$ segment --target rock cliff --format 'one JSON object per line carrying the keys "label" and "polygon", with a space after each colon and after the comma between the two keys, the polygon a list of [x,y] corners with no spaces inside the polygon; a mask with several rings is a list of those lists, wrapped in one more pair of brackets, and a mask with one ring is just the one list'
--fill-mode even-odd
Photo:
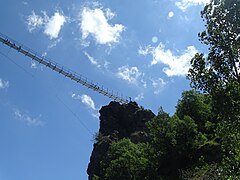
{"label": "rock cliff", "polygon": [[155,115],[150,110],[146,110],[138,106],[136,102],[131,102],[127,104],[122,105],[117,102],[110,102],[110,104],[101,108],[100,113],[100,127],[99,131],[98,136],[94,145],[87,171],[90,180],[92,180],[94,175],[102,177],[101,166],[100,168],[100,163],[104,157],[105,157],[110,144],[114,141],[124,138],[129,138],[135,143],[141,142],[145,142],[148,140],[146,122],[152,119]]}

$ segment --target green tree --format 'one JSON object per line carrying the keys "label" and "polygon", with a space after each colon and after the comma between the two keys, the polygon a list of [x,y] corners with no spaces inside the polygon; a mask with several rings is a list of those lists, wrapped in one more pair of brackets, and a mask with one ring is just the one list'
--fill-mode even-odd
{"label": "green tree", "polygon": [[148,144],[142,143],[135,144],[130,141],[130,139],[122,139],[116,142],[113,142],[109,148],[107,156],[102,162],[103,171],[105,176],[104,179],[105,179],[113,180],[111,179],[119,180],[123,180],[121,179],[127,180],[150,179],[154,178],[154,171],[151,167],[151,163],[150,159],[152,150]]}
{"label": "green tree", "polygon": [[189,71],[188,77],[190,78],[192,86],[196,89],[200,90],[208,94],[212,97],[212,109],[217,118],[218,122],[216,130],[216,135],[224,153],[224,157],[221,163],[217,166],[220,173],[226,179],[234,179],[235,177],[240,178],[239,171],[240,173],[240,73],[240,0],[212,0],[208,6],[207,4],[202,12],[202,16],[206,23],[206,30],[199,34],[200,41],[204,44],[208,45],[209,49],[208,55],[204,55],[203,53],[197,53],[191,62],[192,67]]}
{"label": "green tree", "polygon": [[178,103],[176,107],[176,114],[180,119],[184,119],[184,116],[190,116],[195,122],[198,126],[198,130],[204,133],[212,133],[212,130],[214,125],[213,123],[215,119],[213,113],[212,115],[212,110],[211,97],[207,95],[202,94],[199,92],[192,90],[188,91],[186,91],[182,93],[182,99],[178,101]]}
{"label": "green tree", "polygon": [[198,134],[197,130],[197,126],[193,120],[188,116],[184,116],[183,120],[180,120],[176,115],[171,117],[160,108],[159,115],[152,119],[148,124],[150,139],[150,143],[153,147],[156,158],[155,160],[155,164],[158,168],[158,172],[162,177],[175,179],[179,177],[179,170],[186,167],[193,162],[193,158],[194,146]]}
{"label": "green tree", "polygon": [[209,52],[207,56],[201,53],[197,53],[191,62],[192,68],[190,69],[188,77],[190,78],[193,87],[213,96],[214,102],[214,107],[218,114],[224,117],[226,116],[240,114],[240,104],[239,106],[240,92],[240,63],[239,65],[240,57],[240,0],[212,0],[210,4],[206,6],[202,12],[202,16],[206,23],[206,30],[199,34],[200,41],[204,44],[208,45],[209,49]]}
{"label": "green tree", "polygon": [[206,6],[202,12],[202,16],[206,22],[206,30],[199,34],[200,40],[203,43],[209,46],[209,52],[207,57],[205,58],[203,54],[196,54],[192,61],[192,65],[193,67],[190,71],[190,77],[194,86],[211,94],[211,92],[215,91],[219,88],[225,88],[227,83],[234,81],[240,82],[239,70],[240,44],[240,35],[239,37],[240,29],[240,5],[239,0],[212,0],[210,4]]}

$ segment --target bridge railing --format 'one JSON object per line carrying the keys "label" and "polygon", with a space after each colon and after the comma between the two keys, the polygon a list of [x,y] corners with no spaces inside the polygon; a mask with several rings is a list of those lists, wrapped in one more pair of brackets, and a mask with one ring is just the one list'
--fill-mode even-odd
{"label": "bridge railing", "polygon": [[109,90],[109,89],[102,86],[101,87],[96,83],[87,79],[87,78],[71,70],[52,60],[38,53],[26,46],[12,39],[7,36],[0,33],[0,42],[1,42],[6,45],[29,57],[33,60],[55,71],[76,82],[93,90],[122,104],[128,103],[129,102],[127,97],[125,98],[121,95],[118,94],[118,92],[114,92],[113,90]]}

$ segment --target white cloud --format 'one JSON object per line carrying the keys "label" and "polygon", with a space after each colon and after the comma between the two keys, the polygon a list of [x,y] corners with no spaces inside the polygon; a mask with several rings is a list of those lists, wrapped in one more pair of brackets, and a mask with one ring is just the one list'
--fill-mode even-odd
{"label": "white cloud", "polygon": [[40,17],[42,16],[36,15],[34,11],[32,11],[32,15],[29,15],[27,18],[28,31],[31,32],[37,28],[41,27],[44,23],[44,18]]}
{"label": "white cloud", "polygon": [[61,15],[59,12],[55,12],[54,14],[49,20],[46,24],[45,26],[44,33],[50,37],[50,39],[53,39],[58,37],[60,31],[62,26],[63,26],[66,21],[66,20],[65,16]]}
{"label": "white cloud", "polygon": [[141,93],[136,97],[133,99],[136,101],[138,101],[143,99],[144,98],[144,94],[142,93]]}
{"label": "white cloud", "polygon": [[81,100],[81,96],[74,93],[72,93],[71,97],[76,100]]}
{"label": "white cloud", "polygon": [[99,64],[92,56],[90,56],[86,51],[82,52],[87,56],[88,60],[92,63],[91,64],[95,65],[99,68],[102,66],[100,65]]}
{"label": "white cloud", "polygon": [[29,32],[31,32],[36,29],[38,28],[42,28],[44,29],[43,33],[48,36],[49,36],[50,39],[54,39],[58,38],[60,31],[62,27],[66,21],[67,18],[64,15],[57,11],[57,13],[56,11],[52,17],[50,17],[48,16],[45,11],[42,11],[43,16],[36,15],[34,11],[32,11],[32,14],[27,17],[27,23]]}
{"label": "white cloud", "polygon": [[188,71],[190,67],[190,61],[194,56],[197,52],[197,51],[194,46],[188,46],[186,50],[182,52],[182,54],[178,56],[175,56],[172,52],[172,51],[168,49],[166,50],[164,45],[161,43],[156,47],[147,46],[145,50],[140,50],[145,52],[141,54],[145,55],[150,54],[154,57],[153,58],[151,62],[151,65],[162,64],[168,66],[163,68],[164,73],[168,76],[185,76]]}
{"label": "white cloud", "polygon": [[171,10],[168,14],[168,18],[172,18],[174,16],[174,12],[172,11]]}
{"label": "white cloud", "polygon": [[38,118],[42,117],[41,116],[41,114],[39,117],[35,118],[33,118],[28,115],[24,114],[19,110],[18,109],[14,111],[14,116],[21,121],[25,123],[29,126],[43,126],[46,124]]}
{"label": "white cloud", "polygon": [[81,20],[80,27],[82,34],[82,39],[86,39],[89,35],[92,35],[97,43],[100,44],[107,44],[116,43],[119,41],[120,35],[125,28],[122,24],[118,24],[112,25],[108,23],[109,20],[115,16],[116,15],[110,11],[112,10],[108,9],[107,9],[105,13],[101,8],[91,9],[85,7],[81,13]]}
{"label": "white cloud", "polygon": [[36,69],[38,68],[36,67],[38,67],[36,62],[35,61],[31,61],[31,68]]}
{"label": "white cloud", "polygon": [[105,13],[108,20],[112,19],[116,14],[112,12],[109,8],[107,8]]}
{"label": "white cloud", "polygon": [[149,45],[145,47],[140,46],[138,52],[139,55],[141,55],[145,56],[149,54],[149,53],[152,49],[153,48]]}
{"label": "white cloud", "polygon": [[202,5],[206,5],[206,4],[210,3],[210,0],[182,0],[175,3],[175,5],[183,11],[184,11],[188,10],[186,9],[192,6]]}
{"label": "white cloud", "polygon": [[97,110],[95,106],[95,104],[91,97],[85,94],[81,95],[82,96],[78,95],[77,95],[73,93],[72,96],[72,98],[77,100],[81,100],[81,102],[89,108],[93,110]]}
{"label": "white cloud", "polygon": [[153,79],[151,79],[153,88],[154,88],[154,94],[159,94],[167,83],[161,78],[159,78],[155,80]]}
{"label": "white cloud", "polygon": [[[140,81],[145,89],[146,87],[147,89],[147,83],[145,79],[144,81],[143,77]],[[143,75],[144,77],[144,74]]]}
{"label": "white cloud", "polygon": [[91,97],[85,94],[84,93],[81,97],[81,99],[82,103],[86,105],[87,107],[92,109],[95,110],[96,110],[94,101],[93,101]]}
{"label": "white cloud", "polygon": [[123,67],[118,68],[117,76],[122,79],[128,81],[128,82],[133,84],[137,84],[137,82],[140,76],[143,76],[143,73],[140,72],[137,67],[121,66]]}
{"label": "white cloud", "polygon": [[100,112],[96,112],[91,114],[94,118],[99,119],[100,114],[98,113]]}
{"label": "white cloud", "polygon": [[0,78],[0,89],[4,89],[9,87],[9,82],[4,80]]}
{"label": "white cloud", "polygon": [[105,61],[103,65],[104,68],[108,70],[110,63],[111,62]]}
{"label": "white cloud", "polygon": [[71,97],[76,100],[79,100],[85,105],[89,108],[90,112],[93,117],[98,119],[99,117],[99,111],[98,113],[99,108],[97,108],[96,109],[95,104],[91,97],[85,94],[81,95],[81,96],[74,93],[72,93]]}
{"label": "white cloud", "polygon": [[48,50],[54,47],[59,43],[62,41],[62,37],[61,37],[57,39],[52,42],[48,45]]}
{"label": "white cloud", "polygon": [[[43,71],[44,70],[44,66],[40,64],[33,60],[31,62],[31,66],[29,66],[33,69],[37,69]],[[44,57],[43,54],[42,56]]]}

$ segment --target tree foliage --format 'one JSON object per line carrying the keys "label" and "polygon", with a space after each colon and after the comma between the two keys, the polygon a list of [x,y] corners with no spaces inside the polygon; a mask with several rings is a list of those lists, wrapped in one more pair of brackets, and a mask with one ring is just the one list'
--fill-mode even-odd
{"label": "tree foliage", "polygon": [[184,116],[183,120],[181,120],[176,116],[171,117],[161,109],[158,115],[153,119],[148,124],[150,139],[150,144],[152,145],[155,154],[157,158],[155,163],[158,168],[158,174],[164,177],[168,177],[175,178],[179,177],[178,170],[187,166],[193,159],[194,144],[197,137],[197,126],[192,119],[188,116]]}
{"label": "tree foliage", "polygon": [[192,81],[192,83],[195,87],[211,94],[212,93],[217,90],[226,88],[226,84],[236,81],[240,84],[240,71],[239,67],[240,53],[240,35],[240,4],[239,0],[215,0],[208,4],[201,13],[203,18],[206,22],[206,30],[199,34],[200,41],[204,44],[208,45],[209,49],[209,52],[206,58],[203,54],[197,53],[191,62],[193,67],[190,71],[189,77]]}
{"label": "tree foliage", "polygon": [[240,165],[240,91],[240,0],[215,0],[206,6],[202,12],[202,16],[206,23],[206,30],[199,34],[200,41],[204,44],[208,45],[209,49],[208,55],[197,53],[191,62],[192,66],[188,76],[190,79],[193,87],[202,91],[210,95],[212,99],[212,109],[218,122],[215,130],[216,136],[224,154],[222,161],[219,165],[218,168],[223,177],[231,179],[234,177],[239,177]]}
{"label": "tree foliage", "polygon": [[112,144],[109,149],[107,156],[104,161],[102,161],[103,170],[105,175],[104,179],[106,179],[113,180],[111,179],[121,180],[123,179],[128,180],[149,179],[153,176],[152,172],[154,172],[151,168],[151,162],[149,158],[149,154],[151,153],[151,148],[147,145],[149,144],[142,143],[136,144],[132,143],[129,139],[123,139],[113,143]]}
{"label": "tree foliage", "polygon": [[204,44],[208,45],[209,49],[208,55],[206,56],[202,53],[197,53],[191,62],[192,66],[188,76],[190,79],[193,87],[213,96],[214,102],[213,100],[215,111],[224,118],[225,117],[231,115],[236,115],[240,114],[240,62],[240,0],[213,0],[208,6],[207,4],[201,14],[206,23],[206,30],[199,34],[200,41]]}
{"label": "tree foliage", "polygon": [[182,93],[182,98],[178,103],[176,109],[176,115],[181,119],[185,118],[183,116],[187,116],[191,117],[198,126],[199,131],[204,132],[211,132],[213,124],[215,120],[212,113],[212,101],[210,96],[208,95],[200,94],[202,93],[192,90],[188,91],[186,91]]}

